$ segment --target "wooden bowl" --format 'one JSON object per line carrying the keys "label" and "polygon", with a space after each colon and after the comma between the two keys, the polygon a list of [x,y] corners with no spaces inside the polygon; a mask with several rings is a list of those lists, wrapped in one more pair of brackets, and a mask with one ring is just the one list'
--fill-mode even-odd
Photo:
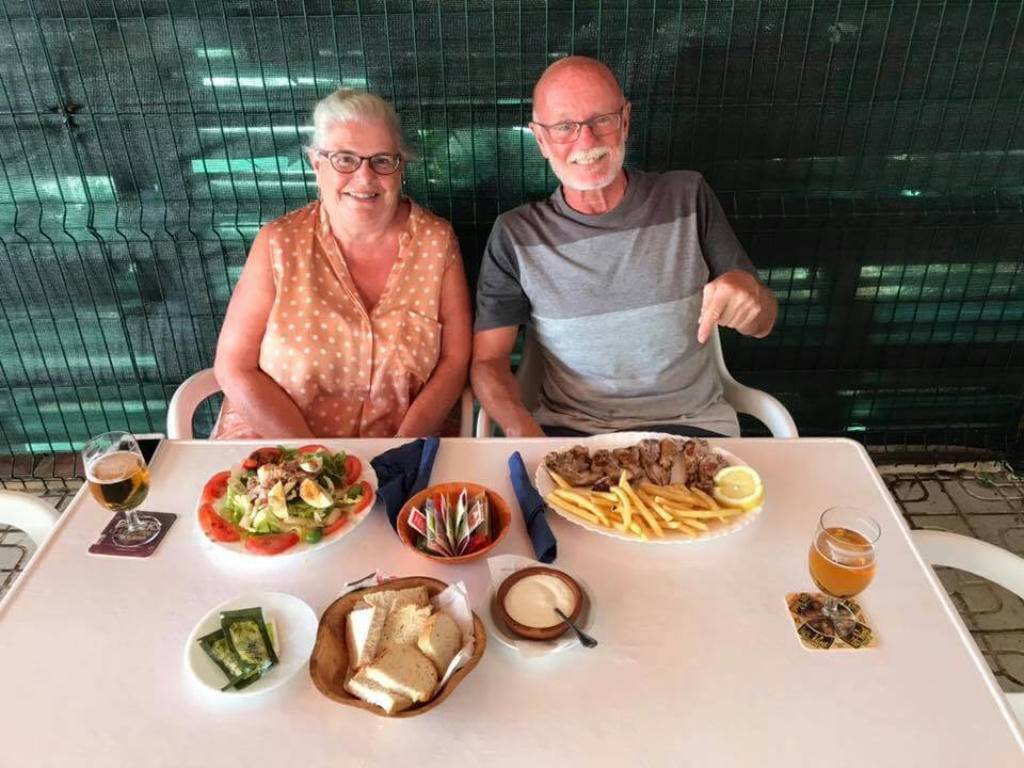
{"label": "wooden bowl", "polygon": [[[468,563],[486,556],[507,535],[511,522],[511,510],[508,504],[498,493],[483,486],[469,482],[454,482],[441,484],[429,487],[411,497],[403,506],[398,517],[397,533],[403,544],[418,554],[430,560],[441,564],[452,565]],[[460,556],[446,557],[425,552],[419,549],[416,545],[418,534],[408,523],[409,512],[414,507],[421,507],[429,496],[438,493],[456,497],[465,488],[471,496],[485,491],[489,502],[491,531],[497,530],[497,534],[489,545],[472,553]]]}
{"label": "wooden bowl", "polygon": [[574,622],[580,617],[584,603],[584,594],[580,586],[573,578],[561,571],[552,568],[537,566],[519,570],[505,579],[498,588],[495,600],[498,613],[508,628],[516,634],[529,639],[546,640],[557,638],[569,630],[568,625],[562,621],[547,627],[540,628],[522,624],[511,618],[505,607],[505,598],[512,586],[523,578],[540,574],[553,576],[562,580],[571,590],[575,599],[574,609],[568,614],[570,620]]}
{"label": "wooden bowl", "polygon": [[424,586],[432,598],[449,586],[438,580],[426,577],[409,577],[394,580],[382,585],[348,593],[332,603],[321,617],[314,648],[309,663],[310,675],[316,687],[327,697],[339,703],[368,711],[379,716],[395,718],[413,717],[429,711],[444,701],[479,662],[486,648],[486,631],[479,617],[474,612],[473,617],[475,645],[473,655],[465,665],[456,671],[432,699],[400,712],[389,714],[379,707],[350,694],[343,686],[349,675],[349,659],[345,628],[348,614],[364,595],[375,592]]}

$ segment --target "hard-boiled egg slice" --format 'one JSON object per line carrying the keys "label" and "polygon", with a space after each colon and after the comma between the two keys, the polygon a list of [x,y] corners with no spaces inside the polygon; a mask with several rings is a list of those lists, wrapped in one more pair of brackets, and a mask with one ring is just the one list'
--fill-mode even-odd
{"label": "hard-boiled egg slice", "polygon": [[282,483],[278,481],[268,494],[267,499],[269,509],[280,519],[284,519],[288,514],[285,489]]}
{"label": "hard-boiled egg slice", "polygon": [[308,454],[302,457],[300,464],[301,469],[307,472],[314,473],[320,472],[323,466],[323,459],[321,455],[317,453],[318,454]]}
{"label": "hard-boiled egg slice", "polygon": [[304,479],[301,484],[299,490],[300,497],[303,501],[311,506],[322,509],[331,506],[333,502],[330,496],[315,482],[310,479]]}

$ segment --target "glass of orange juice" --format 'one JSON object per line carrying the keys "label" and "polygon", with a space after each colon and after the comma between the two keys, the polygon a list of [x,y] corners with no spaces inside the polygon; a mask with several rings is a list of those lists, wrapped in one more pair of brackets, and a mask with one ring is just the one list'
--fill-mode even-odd
{"label": "glass of orange juice", "polygon": [[875,575],[877,546],[881,531],[878,522],[858,508],[837,506],[825,510],[820,517],[809,553],[809,569],[816,586],[827,596],[822,611],[837,636],[844,637],[854,628],[855,620],[853,613],[839,600],[859,595],[869,584]]}

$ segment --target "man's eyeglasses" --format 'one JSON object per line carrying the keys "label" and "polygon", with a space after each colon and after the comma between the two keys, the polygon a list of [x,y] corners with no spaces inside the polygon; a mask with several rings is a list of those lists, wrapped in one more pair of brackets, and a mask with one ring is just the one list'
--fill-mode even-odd
{"label": "man's eyeglasses", "polygon": [[350,174],[356,172],[362,165],[363,161],[369,161],[371,170],[378,175],[390,175],[396,172],[401,167],[402,156],[398,154],[389,154],[383,153],[370,156],[361,156],[353,153],[342,151],[335,151],[331,152],[319,149],[315,151],[320,155],[327,158],[334,169],[340,173]]}
{"label": "man's eyeglasses", "polygon": [[625,104],[615,112],[598,115],[585,121],[564,121],[550,125],[539,123],[534,123],[546,130],[550,139],[556,143],[567,143],[575,141],[579,136],[584,125],[588,126],[595,136],[609,135],[618,131],[622,123],[622,110]]}

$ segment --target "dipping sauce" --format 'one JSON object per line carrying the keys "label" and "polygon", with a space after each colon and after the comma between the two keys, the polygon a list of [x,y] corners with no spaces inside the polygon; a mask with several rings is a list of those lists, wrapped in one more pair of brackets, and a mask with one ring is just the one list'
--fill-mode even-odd
{"label": "dipping sauce", "polygon": [[544,574],[535,574],[521,579],[510,587],[504,598],[504,608],[510,618],[523,625],[538,628],[545,628],[559,624],[560,620],[554,612],[555,607],[570,616],[576,605],[575,595],[569,585],[556,576]]}

